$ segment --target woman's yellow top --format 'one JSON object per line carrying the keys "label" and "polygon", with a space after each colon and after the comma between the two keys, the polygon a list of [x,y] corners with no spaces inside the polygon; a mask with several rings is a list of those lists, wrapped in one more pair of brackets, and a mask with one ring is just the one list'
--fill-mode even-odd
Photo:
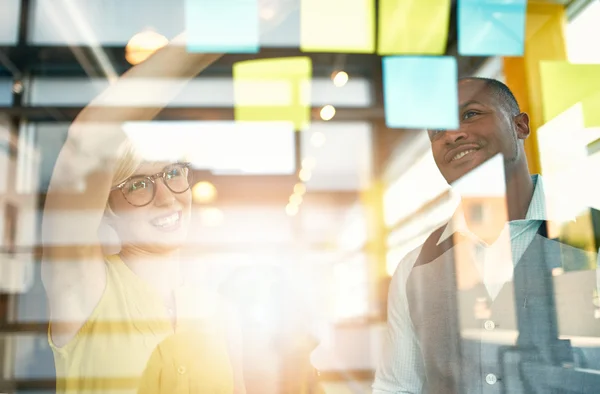
{"label": "woman's yellow top", "polygon": [[161,298],[148,284],[138,277],[116,255],[106,258],[107,282],[103,295],[85,324],[71,341],[61,348],[54,345],[49,334],[50,345],[53,350],[57,377],[57,393],[65,394],[94,393],[233,393],[233,373],[228,353],[224,321],[217,299],[185,287],[178,289],[175,295],[177,314],[175,329]]}

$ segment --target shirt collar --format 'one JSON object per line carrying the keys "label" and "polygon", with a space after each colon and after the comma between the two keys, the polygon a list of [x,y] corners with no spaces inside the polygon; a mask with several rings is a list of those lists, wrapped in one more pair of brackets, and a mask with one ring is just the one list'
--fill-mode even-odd
{"label": "shirt collar", "polygon": [[[534,185],[534,192],[525,219],[519,222],[554,220],[564,220],[564,218],[552,217],[547,217],[549,216],[546,209],[545,195],[542,176],[537,174],[532,176],[532,180]],[[470,233],[463,211],[459,208],[448,223],[441,235],[436,245],[438,245],[457,232],[468,234]],[[570,218],[569,220],[573,221],[574,219]],[[512,221],[516,223],[520,221]]]}

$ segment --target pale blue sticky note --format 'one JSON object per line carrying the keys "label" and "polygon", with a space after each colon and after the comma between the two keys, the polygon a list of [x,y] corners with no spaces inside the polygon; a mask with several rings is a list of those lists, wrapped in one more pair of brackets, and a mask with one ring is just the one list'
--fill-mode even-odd
{"label": "pale blue sticky note", "polygon": [[383,76],[386,125],[391,128],[405,128],[454,129],[458,128],[458,105],[457,66],[455,58],[446,56],[434,57],[398,57],[383,57]]}
{"label": "pale blue sticky note", "polygon": [[259,49],[259,25],[258,0],[186,0],[185,14],[187,37],[187,48],[189,52],[222,53],[257,53]]}
{"label": "pale blue sticky note", "polygon": [[458,42],[459,54],[466,56],[523,56],[524,50],[524,40],[526,16],[526,6],[527,0],[458,0]]}

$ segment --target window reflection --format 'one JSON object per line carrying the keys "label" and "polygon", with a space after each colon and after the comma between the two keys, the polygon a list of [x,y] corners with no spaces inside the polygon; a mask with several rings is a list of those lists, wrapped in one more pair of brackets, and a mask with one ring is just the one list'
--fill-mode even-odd
{"label": "window reflection", "polygon": [[[256,57],[229,53],[190,82],[177,78],[140,78],[131,81],[121,94],[94,102],[104,115],[150,108],[167,108],[150,121],[130,119],[108,126],[103,118],[80,127],[101,139],[113,126],[121,129],[143,157],[160,172],[164,162],[189,161],[196,183],[190,187],[190,225],[180,250],[183,276],[198,289],[214,291],[235,308],[242,329],[246,393],[370,392],[378,365],[401,365],[421,376],[417,378],[388,370],[377,394],[422,389],[423,360],[438,360],[443,367],[468,366],[458,373],[484,387],[512,393],[543,391],[541,384],[559,384],[563,374],[600,370],[600,272],[597,253],[600,249],[600,187],[594,178],[600,167],[600,128],[585,127],[582,104],[577,104],[535,130],[524,147],[531,164],[539,158],[541,177],[532,182],[545,211],[532,220],[548,224],[532,230],[524,218],[507,224],[509,201],[502,157],[496,156],[449,185],[440,171],[430,139],[424,130],[387,129],[381,102],[380,58],[370,54],[300,52],[300,0],[259,0],[260,50],[257,59],[307,55],[312,60],[311,125],[299,131],[287,122],[236,122],[232,65]],[[68,207],[44,211],[52,174],[77,114],[134,64],[149,65],[129,56],[126,45],[137,33],[154,30],[161,45],[184,29],[185,1],[143,1],[4,0],[0,16],[0,164],[0,392],[55,392],[57,376],[47,331],[50,314],[40,272],[42,256],[41,217],[61,218],[79,227],[100,211]],[[458,72],[510,82],[525,109],[534,125],[543,105],[535,94],[537,82],[506,58],[461,59]],[[599,63],[598,50],[589,42],[596,34],[600,1],[592,1],[568,23],[564,36],[571,63]],[[103,255],[117,255],[129,239],[111,225],[110,211],[104,209],[98,233]],[[416,279],[406,259],[419,262],[426,244],[436,253],[446,240],[453,243],[434,265],[422,264],[424,276]],[[49,241],[52,247],[86,246],[97,235],[78,231]],[[281,98],[273,91],[249,91],[248,100],[281,104],[291,86],[281,85]],[[418,336],[419,349],[390,345],[386,340]],[[95,373],[109,379],[123,372],[107,361]],[[183,86],[177,94],[154,97],[150,92],[174,85]],[[465,364],[446,362],[454,352],[475,355]],[[446,348],[428,340],[427,332],[452,339]],[[335,117],[321,122],[320,109],[335,106]],[[547,252],[535,254],[527,248],[542,238]],[[188,367],[171,363],[175,376],[190,376]],[[69,190],[69,197],[80,196],[88,179]],[[154,362],[172,347],[150,348]],[[462,230],[451,234],[435,233],[447,224]],[[88,154],[107,149],[108,144],[90,144]],[[210,297],[198,297],[194,306],[206,306]],[[405,326],[392,327],[396,317],[403,315]],[[21,4],[29,3],[29,15],[21,17]],[[20,80],[23,91],[15,91],[13,81]],[[524,233],[537,241],[519,242]],[[27,42],[16,47],[18,36],[25,36]],[[27,20],[26,30],[19,32],[20,20]],[[527,80],[514,84],[515,72]],[[160,226],[168,226],[172,218],[161,218]],[[343,84],[332,76],[346,74]],[[157,53],[157,47],[149,47],[146,54]],[[554,20],[537,27],[550,28]]]}

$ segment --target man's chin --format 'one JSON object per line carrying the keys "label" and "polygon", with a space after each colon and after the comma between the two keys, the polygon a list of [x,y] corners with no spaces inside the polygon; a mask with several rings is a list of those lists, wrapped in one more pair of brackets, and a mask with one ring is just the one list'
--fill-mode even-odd
{"label": "man's chin", "polygon": [[478,160],[471,160],[471,161],[463,163],[459,166],[451,169],[447,172],[447,176],[445,176],[446,181],[451,184],[457,181],[470,173],[484,163]]}

